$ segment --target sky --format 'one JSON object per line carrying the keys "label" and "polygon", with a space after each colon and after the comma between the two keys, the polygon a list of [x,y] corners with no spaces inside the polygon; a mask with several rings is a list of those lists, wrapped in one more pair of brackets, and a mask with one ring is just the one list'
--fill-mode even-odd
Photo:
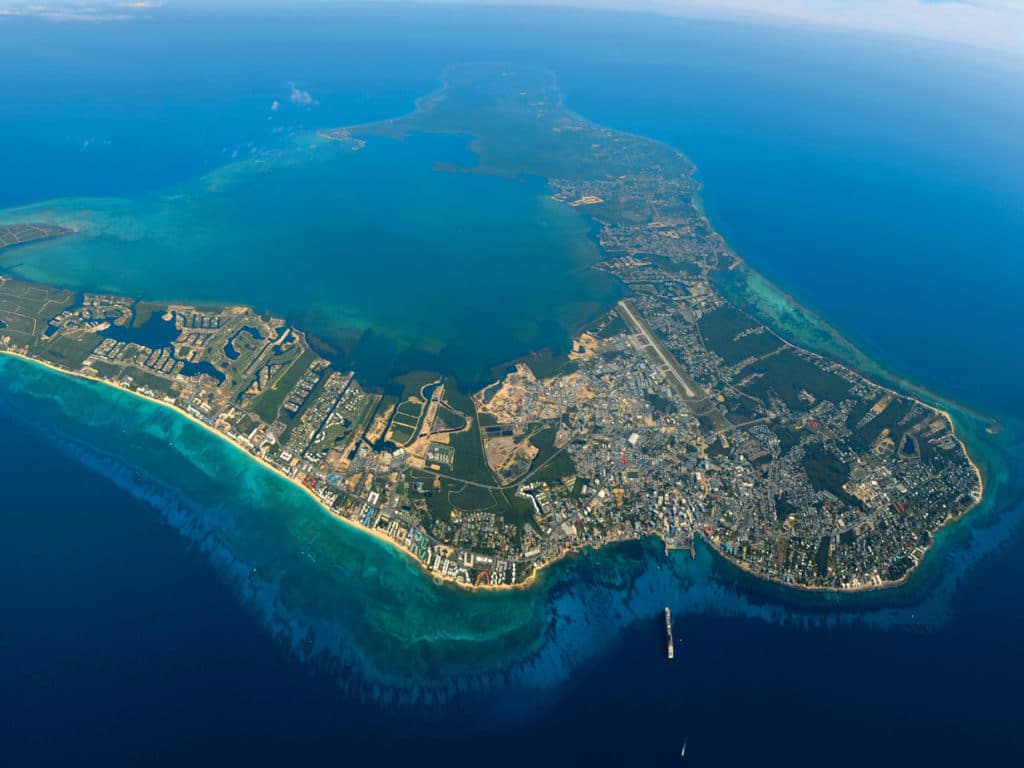
{"label": "sky", "polygon": [[[856,32],[903,36],[971,46],[1024,57],[1024,0],[441,0],[449,2],[472,4],[587,7],[730,19],[745,22],[767,21],[819,26]],[[66,22],[72,21],[89,22],[114,21],[142,14],[157,14],[163,6],[199,6],[217,4],[250,11],[263,5],[296,5],[295,0],[127,0],[0,0],[0,17],[30,15]],[[297,0],[307,5],[331,4],[331,0]],[[436,0],[411,0],[428,4]]]}
{"label": "sky", "polygon": [[524,3],[595,6],[654,10],[663,13],[724,17],[742,21],[775,21],[931,39],[1024,54],[1024,0],[516,0]]}

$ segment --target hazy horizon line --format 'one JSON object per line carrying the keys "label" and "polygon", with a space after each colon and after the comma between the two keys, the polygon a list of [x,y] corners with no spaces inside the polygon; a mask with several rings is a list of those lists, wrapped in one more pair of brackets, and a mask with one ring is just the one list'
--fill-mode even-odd
{"label": "hazy horizon line", "polygon": [[598,10],[694,18],[740,23],[756,23],[826,29],[887,37],[932,41],[1024,57],[1024,0],[774,0],[768,3],[759,0],[376,0],[241,0],[0,0],[0,19],[12,17],[35,17],[57,22],[96,22],[130,20],[177,7],[196,9],[236,9],[251,12],[283,5],[329,6],[438,5]]}

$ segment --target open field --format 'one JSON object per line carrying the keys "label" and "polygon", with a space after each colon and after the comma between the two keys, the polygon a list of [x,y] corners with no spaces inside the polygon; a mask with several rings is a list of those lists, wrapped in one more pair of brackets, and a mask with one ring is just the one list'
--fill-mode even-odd
{"label": "open field", "polygon": [[780,348],[784,342],[747,316],[729,305],[724,305],[700,318],[698,325],[706,347],[720,356],[725,364],[731,366],[751,357],[760,357]]}
{"label": "open field", "polygon": [[19,223],[8,225],[0,225],[0,249],[6,248],[55,237],[71,234],[73,230],[61,226],[27,223]]}
{"label": "open field", "polygon": [[801,394],[806,391],[816,399],[826,399],[837,403],[848,397],[851,387],[850,383],[838,375],[822,369],[790,347],[776,354],[760,360],[744,369],[744,373],[757,373],[756,377],[741,388],[747,393],[767,403],[771,397],[775,396],[782,400],[793,410],[807,410],[810,404]]}
{"label": "open field", "polygon": [[50,321],[70,306],[73,302],[74,296],[71,292],[27,283],[0,276],[0,321],[3,325],[0,330],[2,336],[10,336],[13,343],[20,346],[29,344],[39,340],[43,335]]}
{"label": "open field", "polygon": [[272,422],[276,419],[284,401],[290,391],[317,357],[316,353],[309,349],[305,349],[288,367],[279,372],[274,382],[252,402],[252,410],[265,421]]}

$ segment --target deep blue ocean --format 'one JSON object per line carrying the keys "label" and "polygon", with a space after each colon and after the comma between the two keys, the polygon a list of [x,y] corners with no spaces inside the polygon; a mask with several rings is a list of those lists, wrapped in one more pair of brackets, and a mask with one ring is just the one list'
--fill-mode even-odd
{"label": "deep blue ocean", "polygon": [[[667,560],[650,545],[615,548],[554,569],[531,594],[485,599],[432,588],[399,557],[333,524],[212,439],[161,410],[9,360],[0,362],[0,760],[10,765],[339,762],[672,765],[688,735],[687,759],[699,765],[1017,764],[1024,756],[1017,725],[1024,706],[1024,601],[1024,502],[1020,333],[1024,325],[1024,65],[969,52],[785,30],[599,13],[366,7],[313,14],[153,12],[147,20],[84,25],[0,18],[0,208],[78,196],[128,197],[185,185],[242,155],[273,151],[300,131],[377,120],[407,112],[450,63],[487,58],[541,64],[555,70],[569,107],[594,121],[666,140],[696,162],[710,219],[749,264],[832,324],[891,371],[1005,426],[996,439],[963,416],[995,492],[988,506],[945,534],[918,578],[899,592],[845,599],[806,598],[753,584],[704,553]],[[670,601],[684,642],[673,664],[662,657],[659,611]],[[289,82],[317,100],[309,109],[289,102]]]}

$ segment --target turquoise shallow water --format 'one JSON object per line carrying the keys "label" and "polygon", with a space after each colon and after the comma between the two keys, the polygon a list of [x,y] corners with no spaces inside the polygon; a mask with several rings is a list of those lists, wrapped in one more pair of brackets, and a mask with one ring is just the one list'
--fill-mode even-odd
{"label": "turquoise shallow water", "polygon": [[607,275],[588,269],[600,256],[589,235],[591,224],[579,213],[553,201],[541,183],[433,170],[437,162],[471,166],[476,158],[465,149],[466,137],[414,136],[402,142],[375,138],[359,151],[308,132],[293,137],[288,146],[227,164],[194,181],[136,198],[70,198],[0,211],[0,221],[34,220],[76,226],[77,235],[0,253],[0,266],[39,282],[158,300],[248,304],[285,316],[332,347],[367,381],[377,385],[414,367],[441,370],[472,385],[485,381],[487,369],[544,346],[564,349],[573,330],[610,303],[619,290]]}
{"label": "turquoise shallow water", "polygon": [[[443,676],[493,668],[509,649],[520,654],[538,640],[533,598],[522,592],[468,596],[455,588],[436,586],[408,557],[335,519],[298,488],[264,468],[236,448],[170,410],[105,386],[63,377],[37,365],[3,356],[0,360],[5,405],[37,425],[52,424],[66,447],[77,443],[79,457],[161,509],[168,522],[203,549],[246,603],[262,614],[269,627],[303,656],[327,655],[334,663],[354,664],[376,681],[419,679],[436,682],[433,675],[443,670]],[[316,641],[306,646],[307,632]]]}
{"label": "turquoise shallow water", "polygon": [[[990,480],[1001,489],[971,521],[939,534],[937,546],[915,578],[900,590],[853,596],[802,594],[754,582],[700,548],[694,561],[685,552],[666,557],[656,542],[620,545],[558,563],[528,591],[472,594],[432,582],[405,556],[330,517],[297,488],[173,411],[103,385],[73,379],[19,359],[0,356],[0,423],[13,438],[0,455],[4,467],[19,468],[4,497],[22,512],[7,515],[8,541],[21,548],[6,566],[36,610],[45,610],[51,590],[81,589],[58,585],[87,558],[162,542],[169,531],[214,567],[215,579],[181,565],[163,577],[167,585],[105,607],[103,594],[91,594],[82,609],[115,615],[75,645],[67,664],[89,653],[87,668],[68,675],[71,689],[106,668],[92,657],[119,657],[150,630],[136,622],[150,610],[134,604],[163,599],[158,591],[228,593],[250,618],[229,619],[241,632],[250,621],[298,666],[285,675],[267,657],[268,649],[235,641],[227,667],[250,681],[231,683],[246,691],[254,685],[310,698],[310,703],[237,703],[240,716],[287,726],[266,749],[313,756],[330,749],[328,733],[347,733],[352,752],[369,756],[395,727],[405,736],[388,748],[415,756],[425,739],[485,746],[495,733],[527,732],[549,741],[555,754],[589,754],[593,760],[639,753],[653,760],[668,750],[681,723],[701,730],[706,747],[728,744],[727,712],[753,714],[746,685],[755,680],[792,708],[809,693],[789,676],[831,664],[840,652],[865,683],[844,682],[845,705],[868,709],[880,685],[919,686],[955,654],[958,664],[941,678],[941,702],[953,691],[970,701],[978,676],[992,675],[1002,656],[979,652],[976,642],[996,625],[1008,634],[995,645],[1012,649],[1022,617],[996,597],[1013,588],[1007,564],[985,577],[984,563],[1001,564],[1020,535],[1022,490],[1008,462],[1020,461],[1022,446],[1005,436],[993,449]],[[1020,689],[1005,674],[987,688],[988,715],[954,719],[966,745],[1000,725]],[[90,496],[86,506],[76,497],[36,533],[23,520],[47,513],[49,483],[63,484],[65,463],[85,467],[95,480],[77,479],[74,487]],[[0,677],[22,684],[23,670],[53,663],[25,648],[20,627],[12,636],[17,668],[0,665]],[[623,723],[622,713],[610,708],[621,696],[635,703],[627,720],[630,737],[599,746],[587,737],[598,722],[607,729]],[[665,667],[658,616],[666,603],[674,608],[680,649],[677,661]],[[131,651],[118,668],[174,669],[181,651]],[[199,713],[210,722],[223,722],[226,714],[193,701],[191,692],[164,685],[157,690],[188,703],[182,729]],[[30,457],[18,455],[23,431],[47,446]],[[199,632],[214,621],[197,602],[188,616]],[[784,733],[757,728],[761,743],[785,749]],[[99,695],[93,706],[100,712],[119,712],[127,703]],[[526,754],[516,745],[496,763],[515,764]],[[133,566],[159,574],[168,557]],[[203,736],[189,748],[203,751],[221,741]],[[210,639],[190,642],[188,654],[204,654]],[[322,701],[324,680],[335,686],[340,698]],[[67,514],[95,519],[76,526],[59,522]],[[201,691],[207,672],[183,673]],[[964,600],[975,601],[975,619],[964,621]],[[296,717],[317,725],[312,733],[289,722]],[[130,706],[150,712],[149,698]],[[22,552],[40,551],[23,564]],[[941,708],[927,720],[952,714]]]}
{"label": "turquoise shallow water", "polygon": [[[57,282],[86,281],[92,274],[181,298],[202,296],[193,249],[219,274],[215,299],[265,295],[244,264],[253,253],[307,325],[382,329],[354,349],[369,352],[364,370],[386,372],[419,359],[384,342],[422,344],[427,362],[461,359],[445,342],[452,316],[416,327],[375,291],[361,296],[331,260],[369,245],[357,221],[349,241],[313,215],[308,236],[331,246],[314,253],[294,250],[294,210],[324,211],[316,169],[331,168],[330,180],[370,180],[330,190],[396,248],[381,273],[416,260],[403,243],[434,249],[448,225],[445,199],[479,217],[480,231],[548,214],[530,184],[452,178],[429,171],[433,158],[466,158],[459,144],[381,146],[382,155],[351,155],[318,145],[308,130],[400,115],[452,62],[501,56],[554,67],[572,108],[605,124],[667,139],[697,162],[713,219],[754,264],[905,377],[1004,418],[1004,434],[991,439],[968,413],[955,414],[986,470],[990,501],[964,524],[945,530],[918,575],[899,591],[857,596],[806,596],[754,583],[708,555],[664,557],[654,543],[615,547],[556,566],[528,593],[471,596],[431,584],[403,557],[330,519],[304,495],[169,411],[14,360],[0,362],[0,464],[4,486],[0,570],[5,576],[0,688],[9,693],[0,741],[27,748],[22,763],[68,764],[98,755],[121,764],[332,761],[450,764],[453,754],[483,755],[490,765],[674,763],[686,732],[695,764],[748,765],[769,755],[793,765],[936,764],[1020,764],[1024,619],[1018,593],[1024,574],[1021,401],[1018,385],[1019,268],[1019,87],[1008,73],[924,51],[896,54],[881,44],[752,28],[620,16],[496,11],[455,14],[405,8],[391,12],[166,19],[94,28],[22,22],[0,47],[2,70],[13,74],[0,130],[4,206],[79,194],[47,209],[109,228],[80,239],[90,258],[77,258],[67,242],[6,253],[20,271],[48,266]],[[458,328],[499,351],[520,326],[503,324],[506,311],[536,319],[524,305],[469,292],[486,321]],[[682,642],[676,663],[663,662],[659,613],[671,603]],[[866,310],[863,266],[899,265]],[[223,167],[237,148],[256,199],[236,195]],[[321,102],[308,112],[286,102],[291,79]],[[532,253],[515,251],[506,278],[528,282]],[[544,249],[553,280],[582,262]],[[309,263],[332,274],[331,285],[290,280]],[[487,255],[471,225],[460,265]],[[577,296],[557,296],[543,339]],[[375,173],[398,163],[409,192]],[[276,179],[293,180],[300,197],[281,201]],[[555,230],[568,236],[587,226],[556,215]],[[391,201],[407,202],[399,218],[378,215]],[[123,560],[126,570],[110,574],[92,564]],[[522,247],[535,241],[513,226],[506,234]],[[343,264],[374,279],[373,262]],[[274,224],[269,244],[260,241],[260,220]],[[458,271],[445,278],[464,286],[474,277]],[[965,248],[971,274],[957,281]],[[203,185],[220,177],[219,198]],[[250,226],[227,229],[223,216]],[[202,210],[219,199],[218,217]]]}
{"label": "turquoise shallow water", "polygon": [[[64,451],[159,510],[168,523],[208,555],[232,590],[265,621],[269,629],[299,656],[319,659],[382,687],[415,683],[428,687],[514,669],[528,677],[537,661],[550,666],[533,684],[553,685],[577,663],[603,650],[616,626],[629,624],[669,601],[684,615],[690,610],[771,618],[800,616],[809,621],[855,620],[882,625],[907,621],[911,607],[922,626],[940,626],[954,587],[975,560],[998,545],[1013,521],[1002,519],[1008,502],[1019,494],[1019,481],[1007,462],[1017,450],[1012,432],[996,442],[983,438],[979,421],[960,418],[969,439],[978,447],[994,492],[974,515],[976,527],[956,526],[940,532],[935,550],[909,584],[898,589],[855,595],[801,593],[761,583],[730,568],[702,547],[695,561],[682,551],[666,558],[657,542],[616,546],[567,560],[547,570],[532,589],[471,593],[451,585],[434,583],[409,557],[332,517],[302,491],[238,449],[170,409],[104,385],[61,375],[38,364],[0,355],[0,406],[20,421],[49,434]],[[603,628],[576,634],[573,625],[580,620]]]}
{"label": "turquoise shallow water", "polygon": [[[912,381],[981,410],[1024,415],[1019,383],[1024,371],[1013,333],[1024,325],[1020,296],[1024,289],[1024,186],[1020,182],[1024,169],[1024,64],[1019,56],[1003,59],[985,52],[845,36],[821,37],[792,30],[736,26],[730,33],[715,25],[638,22],[625,28],[620,45],[603,47],[585,69],[562,65],[560,81],[571,105],[590,119],[657,138],[681,149],[696,164],[706,210],[715,227],[747,262],[835,326],[871,358]],[[604,27],[596,21],[588,31],[600,35]]]}

